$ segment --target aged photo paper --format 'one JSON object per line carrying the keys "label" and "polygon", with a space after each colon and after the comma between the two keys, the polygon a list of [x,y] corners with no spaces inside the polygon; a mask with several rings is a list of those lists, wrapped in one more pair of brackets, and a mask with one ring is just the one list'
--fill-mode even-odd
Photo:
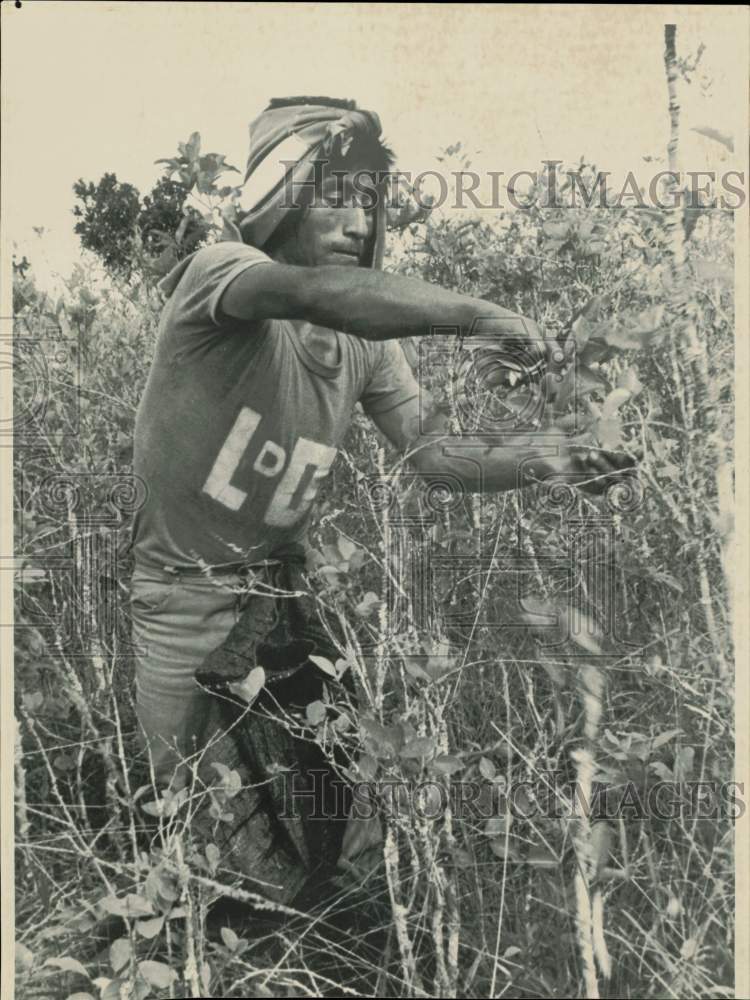
{"label": "aged photo paper", "polygon": [[749,998],[749,678],[748,9],[744,5],[211,3],[8,0],[1,5],[0,350],[0,821],[3,1000],[291,996]]}

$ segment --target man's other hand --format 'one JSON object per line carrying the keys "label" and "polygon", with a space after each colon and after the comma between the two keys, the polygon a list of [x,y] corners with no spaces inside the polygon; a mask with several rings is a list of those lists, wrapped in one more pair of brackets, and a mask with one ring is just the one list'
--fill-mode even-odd
{"label": "man's other hand", "polygon": [[558,476],[590,494],[601,495],[614,485],[637,475],[637,460],[634,455],[623,451],[612,451],[602,448],[571,444],[560,447],[560,452],[557,456],[547,457],[537,462],[532,462],[527,470],[531,482],[546,480]]}

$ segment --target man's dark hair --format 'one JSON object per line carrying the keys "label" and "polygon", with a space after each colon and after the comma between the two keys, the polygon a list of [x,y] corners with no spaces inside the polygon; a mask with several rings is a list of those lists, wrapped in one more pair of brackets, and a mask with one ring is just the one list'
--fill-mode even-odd
{"label": "man's dark hair", "polygon": [[323,96],[295,96],[297,97],[274,98],[270,99],[269,104],[264,110],[267,111],[283,107],[291,107],[299,105],[315,105],[341,108],[347,110],[356,110],[356,102],[353,100],[334,98]]}

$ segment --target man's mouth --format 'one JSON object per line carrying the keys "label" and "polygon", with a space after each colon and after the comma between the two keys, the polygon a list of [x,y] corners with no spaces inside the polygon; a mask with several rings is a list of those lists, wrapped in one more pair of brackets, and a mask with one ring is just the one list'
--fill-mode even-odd
{"label": "man's mouth", "polygon": [[341,256],[350,258],[358,262],[361,255],[361,251],[353,249],[335,249],[331,252],[337,256]]}

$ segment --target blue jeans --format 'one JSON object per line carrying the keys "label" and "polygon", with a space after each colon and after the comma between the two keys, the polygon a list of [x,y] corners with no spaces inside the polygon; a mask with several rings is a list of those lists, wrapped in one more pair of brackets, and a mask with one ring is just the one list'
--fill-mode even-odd
{"label": "blue jeans", "polygon": [[184,762],[203,747],[210,736],[219,726],[212,695],[199,687],[195,680],[195,671],[209,653],[220,645],[236,622],[244,606],[252,579],[238,573],[227,573],[210,577],[136,564],[131,582],[131,605],[133,636],[136,646],[136,711],[141,730],[142,746],[149,751],[158,783],[166,785],[172,781],[179,785],[187,775]]}

